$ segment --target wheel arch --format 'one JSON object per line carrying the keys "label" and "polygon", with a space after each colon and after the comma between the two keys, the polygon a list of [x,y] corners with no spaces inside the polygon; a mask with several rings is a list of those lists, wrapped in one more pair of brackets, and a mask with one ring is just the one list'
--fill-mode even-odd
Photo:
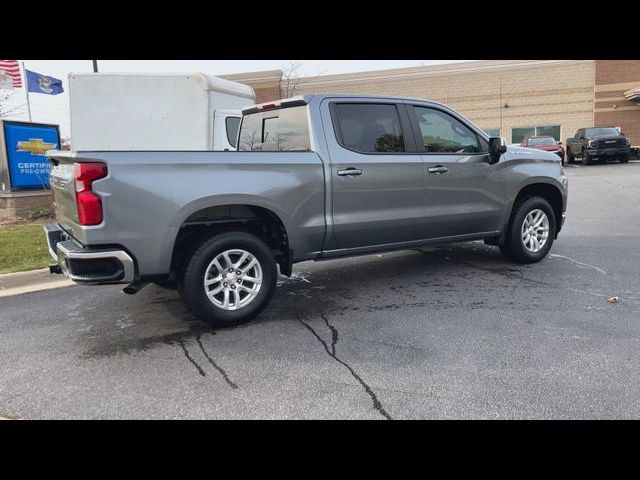
{"label": "wheel arch", "polygon": [[564,208],[564,201],[562,192],[559,186],[545,181],[534,181],[523,185],[521,185],[513,200],[506,230],[508,229],[514,214],[519,205],[525,200],[532,197],[537,196],[541,197],[548,201],[553,210],[555,218],[555,236],[556,238],[562,226],[562,215]]}
{"label": "wheel arch", "polygon": [[255,235],[262,240],[271,248],[283,274],[290,275],[292,255],[289,240],[288,217],[276,207],[253,197],[239,198],[219,198],[195,201],[181,209],[167,234],[164,250],[167,260],[167,269],[171,275],[175,274],[184,260],[185,256],[210,236],[225,230],[235,230],[246,231]]}

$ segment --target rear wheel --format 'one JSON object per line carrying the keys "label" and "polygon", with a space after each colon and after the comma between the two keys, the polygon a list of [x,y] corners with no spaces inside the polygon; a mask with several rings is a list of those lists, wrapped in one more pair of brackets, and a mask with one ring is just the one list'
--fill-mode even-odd
{"label": "rear wheel", "polygon": [[277,277],[275,261],[268,246],[261,240],[253,235],[242,232],[226,232],[213,237],[200,246],[193,254],[187,264],[180,287],[182,296],[189,310],[197,317],[215,326],[230,327],[246,322],[260,313],[268,303],[274,293]]}
{"label": "rear wheel", "polygon": [[534,263],[543,259],[548,253],[553,243],[556,229],[556,222],[555,215],[548,201],[541,197],[529,197],[517,206],[510,223],[504,241],[500,246],[502,253],[511,260],[517,263]]}

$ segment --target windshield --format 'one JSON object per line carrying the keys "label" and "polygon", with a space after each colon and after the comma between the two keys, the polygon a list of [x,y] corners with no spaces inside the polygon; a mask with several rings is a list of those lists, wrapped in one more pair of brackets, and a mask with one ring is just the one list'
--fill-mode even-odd
{"label": "windshield", "polygon": [[538,146],[555,145],[557,144],[556,140],[552,137],[540,137],[536,138],[532,138],[528,139],[527,144],[527,146]]}
{"label": "windshield", "polygon": [[610,127],[605,127],[603,128],[588,128],[585,133],[587,137],[610,136],[619,136],[620,134],[616,128]]}

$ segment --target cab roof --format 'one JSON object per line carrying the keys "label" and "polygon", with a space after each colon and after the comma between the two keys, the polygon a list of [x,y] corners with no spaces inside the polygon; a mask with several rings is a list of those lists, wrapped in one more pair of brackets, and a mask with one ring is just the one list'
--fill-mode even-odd
{"label": "cab roof", "polygon": [[369,99],[370,100],[380,99],[385,100],[392,100],[402,102],[413,101],[438,105],[449,109],[446,105],[432,100],[410,97],[404,97],[373,94],[352,94],[338,93],[336,94],[327,93],[323,94],[300,95],[288,98],[275,100],[254,105],[243,110],[243,114],[254,113],[258,111],[266,110],[298,105],[307,105],[313,102],[320,102],[327,98]]}

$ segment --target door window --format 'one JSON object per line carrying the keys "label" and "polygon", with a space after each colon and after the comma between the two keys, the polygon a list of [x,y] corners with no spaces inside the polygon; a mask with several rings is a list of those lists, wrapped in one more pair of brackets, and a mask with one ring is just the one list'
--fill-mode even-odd
{"label": "door window", "polygon": [[426,153],[479,153],[481,150],[477,136],[472,130],[452,116],[442,111],[430,108],[415,106],[414,110],[419,127]]}
{"label": "door window", "polygon": [[237,142],[238,131],[240,123],[240,117],[227,117],[225,121],[226,125],[226,133],[229,144],[235,147]]}
{"label": "door window", "polygon": [[344,147],[362,153],[378,153],[401,152],[405,151],[404,139],[396,106],[392,104],[375,104],[369,103],[361,104],[335,103],[334,108],[336,128],[339,143]]}

